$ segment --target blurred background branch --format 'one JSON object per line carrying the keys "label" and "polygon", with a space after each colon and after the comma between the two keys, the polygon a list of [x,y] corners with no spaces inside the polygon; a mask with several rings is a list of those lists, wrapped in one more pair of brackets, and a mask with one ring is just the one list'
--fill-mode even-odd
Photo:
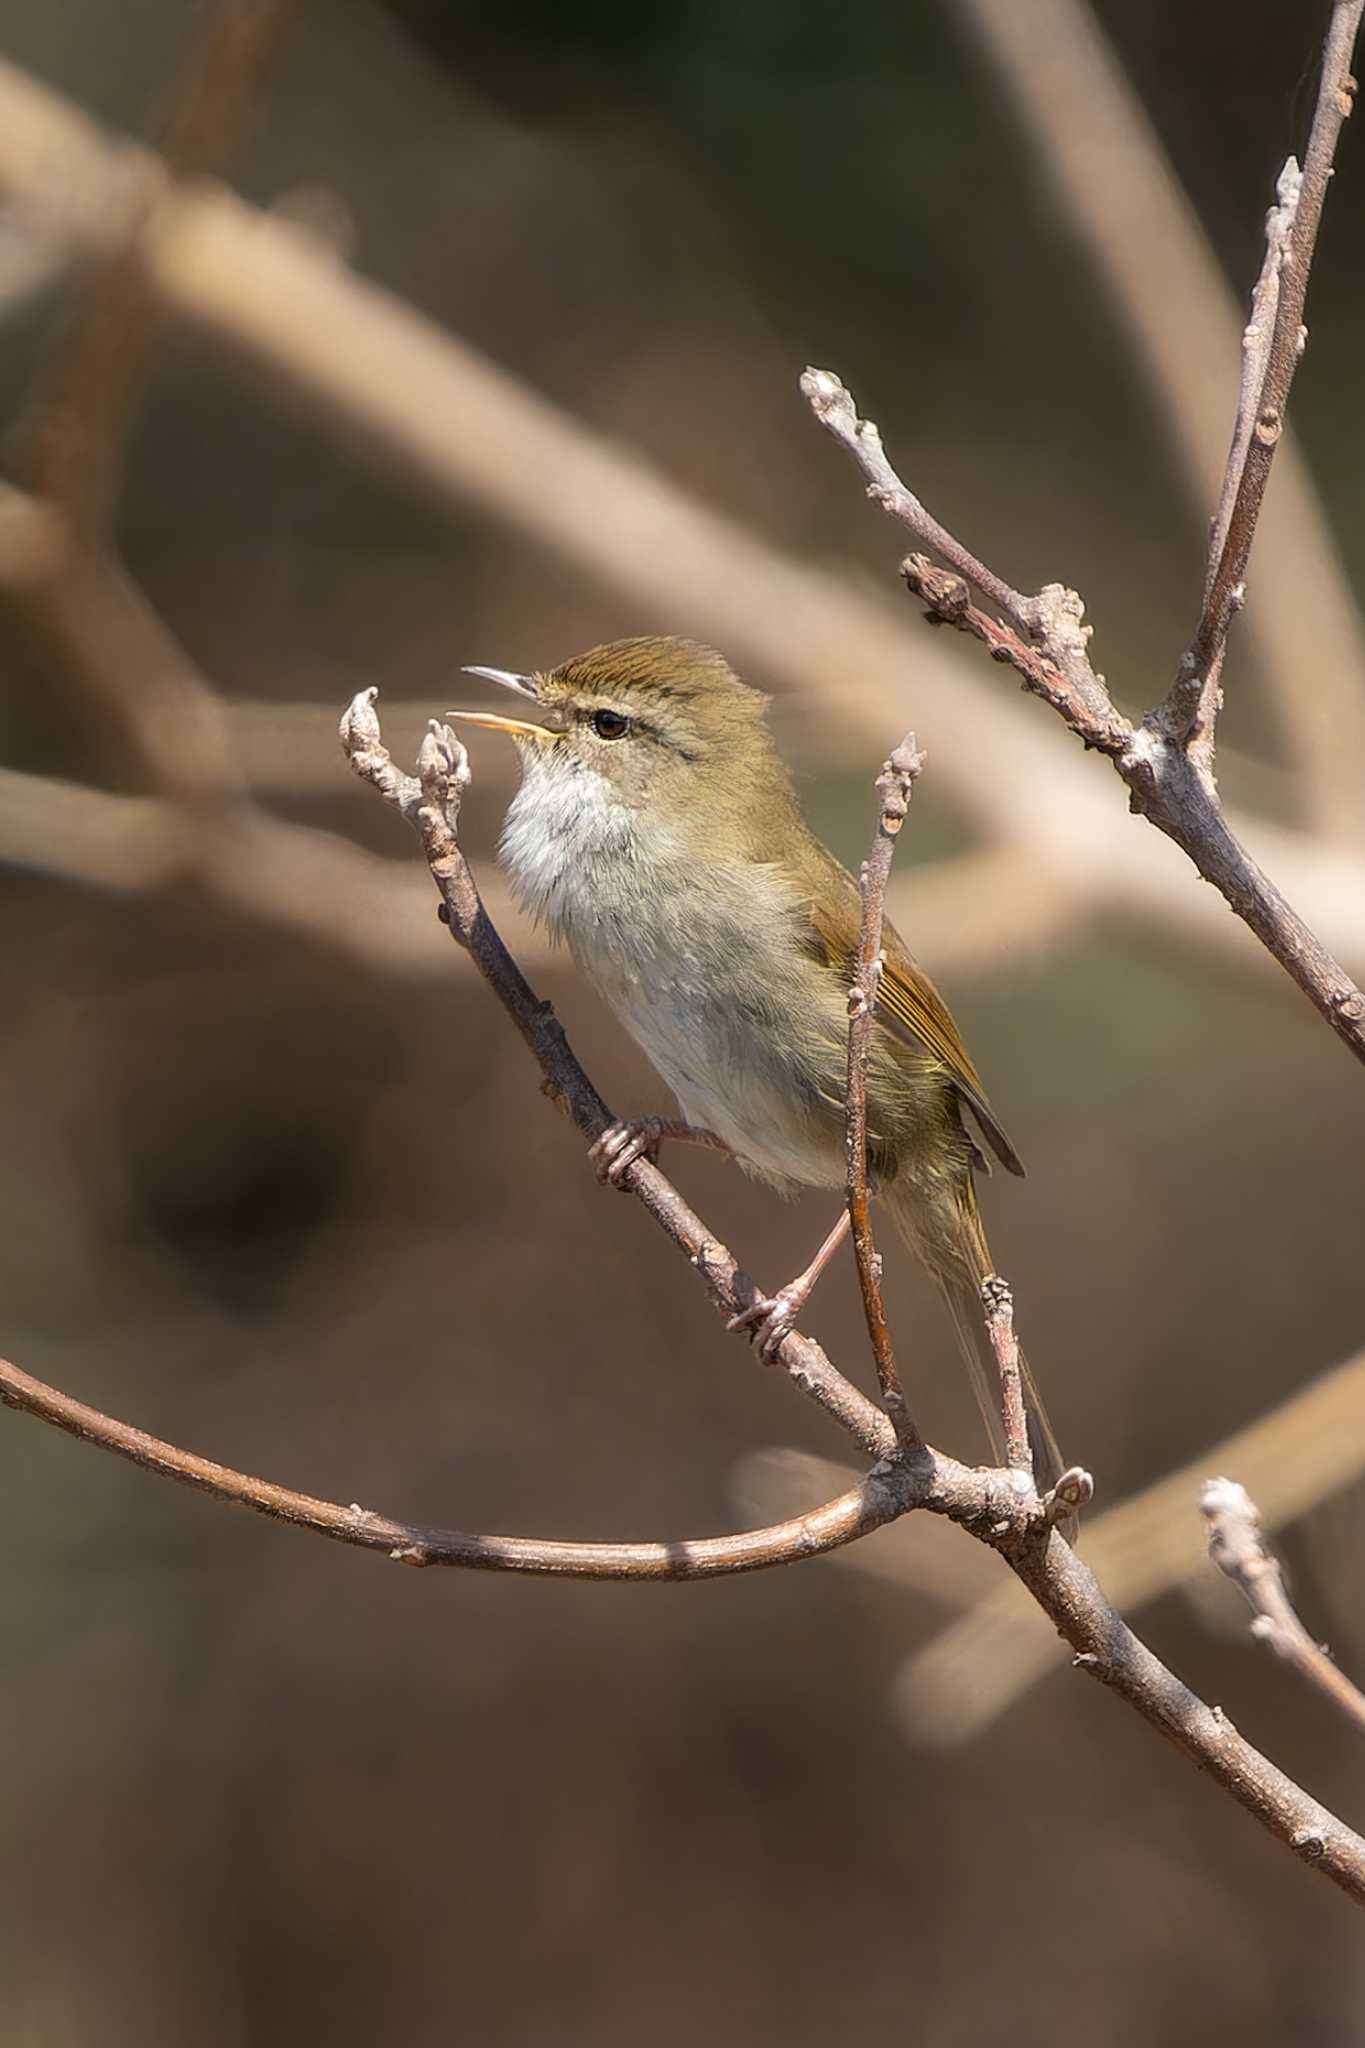
{"label": "blurred background branch", "polygon": [[121,221],[95,280],[80,298],[66,331],[51,347],[12,442],[12,459],[38,495],[60,513],[74,537],[89,538],[103,526],[112,512],[126,432],[147,372],[159,309],[143,270],[142,249],[161,200],[178,182],[220,173],[239,147],[303,0],[216,0],[193,20],[183,58],[175,68],[171,102],[161,123],[159,177],[142,180],[139,207]]}

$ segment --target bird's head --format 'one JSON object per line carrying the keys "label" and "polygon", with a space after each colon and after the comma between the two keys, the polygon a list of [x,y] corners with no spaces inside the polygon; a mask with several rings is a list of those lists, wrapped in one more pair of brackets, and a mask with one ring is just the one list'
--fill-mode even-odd
{"label": "bird's head", "polygon": [[593,789],[603,799],[636,811],[656,810],[672,822],[678,815],[727,810],[752,798],[761,779],[785,781],[763,719],[767,699],[742,681],[718,651],[688,639],[644,635],[596,647],[552,669],[528,675],[482,666],[466,670],[514,692],[519,700],[514,715],[464,709],[448,715],[511,737],[519,749],[524,782],[561,785],[567,776],[581,779],[586,800]]}

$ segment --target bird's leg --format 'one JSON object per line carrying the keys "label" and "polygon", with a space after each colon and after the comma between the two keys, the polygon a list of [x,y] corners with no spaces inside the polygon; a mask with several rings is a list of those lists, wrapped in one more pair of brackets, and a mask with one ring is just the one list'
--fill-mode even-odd
{"label": "bird's leg", "polygon": [[729,1153],[730,1147],[712,1131],[683,1121],[656,1117],[617,1121],[590,1146],[588,1155],[601,1181],[619,1187],[626,1169],[642,1156],[656,1162],[659,1144],[665,1139],[703,1146]]}
{"label": "bird's leg", "polygon": [[727,1328],[732,1331],[749,1328],[764,1363],[771,1363],[778,1347],[789,1332],[813,1290],[820,1275],[850,1231],[850,1217],[846,1207],[805,1270],[773,1296],[760,1296],[746,1309],[729,1320]]}

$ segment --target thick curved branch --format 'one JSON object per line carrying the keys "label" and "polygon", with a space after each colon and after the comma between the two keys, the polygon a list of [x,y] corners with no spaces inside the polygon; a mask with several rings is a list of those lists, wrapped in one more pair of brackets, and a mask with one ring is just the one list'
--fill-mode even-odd
{"label": "thick curved branch", "polygon": [[903,1473],[880,1465],[857,1486],[818,1508],[771,1526],[718,1537],[661,1542],[593,1543],[482,1534],[401,1522],[354,1505],[342,1506],[234,1470],[166,1442],[93,1409],[0,1359],[0,1403],[37,1418],[147,1470],[191,1486],[216,1498],[352,1546],[384,1552],[394,1561],[413,1566],[440,1566],[586,1579],[637,1580],[692,1580],[764,1569],[825,1553],[885,1524],[905,1510]]}
{"label": "thick curved branch", "polygon": [[1240,1737],[1220,1709],[1209,1709],[1144,1647],[1109,1606],[1092,1575],[1057,1534],[1021,1517],[999,1474],[971,1472],[931,1452],[910,1464],[880,1466],[859,1485],[820,1508],[780,1524],[731,1536],[673,1543],[595,1544],[478,1535],[399,1522],[352,1505],[343,1507],[233,1471],[112,1419],[0,1360],[0,1402],[147,1469],[229,1502],[353,1546],[383,1551],[400,1563],[576,1577],[659,1581],[719,1576],[793,1561],[839,1547],[919,1506],[948,1514],[996,1546],[1078,1654],[1075,1664],[1125,1699],[1304,1861],[1321,1870],[1351,1896],[1365,1904],[1365,1843]]}

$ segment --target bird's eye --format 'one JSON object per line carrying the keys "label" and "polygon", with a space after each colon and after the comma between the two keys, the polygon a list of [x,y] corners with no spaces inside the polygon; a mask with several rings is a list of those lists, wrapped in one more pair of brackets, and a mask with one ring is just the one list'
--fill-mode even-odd
{"label": "bird's eye", "polygon": [[626,735],[630,728],[631,722],[629,717],[617,711],[606,709],[598,709],[591,716],[592,729],[599,738],[606,741],[618,740]]}

